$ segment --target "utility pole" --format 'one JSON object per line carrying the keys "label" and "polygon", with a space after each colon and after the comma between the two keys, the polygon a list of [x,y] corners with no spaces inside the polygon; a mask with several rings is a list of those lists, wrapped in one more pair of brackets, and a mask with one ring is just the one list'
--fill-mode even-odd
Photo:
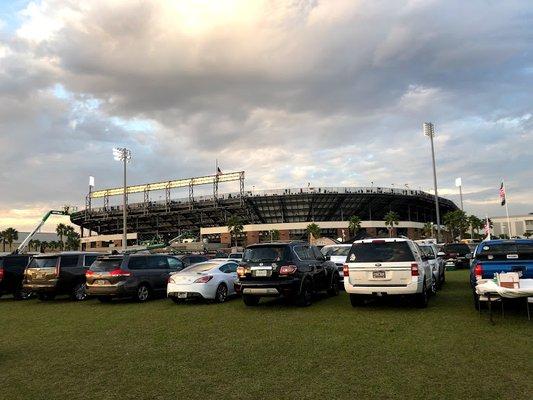
{"label": "utility pole", "polygon": [[114,160],[123,162],[123,230],[122,249],[125,251],[127,248],[127,164],[131,159],[131,151],[126,148],[114,148],[113,150]]}

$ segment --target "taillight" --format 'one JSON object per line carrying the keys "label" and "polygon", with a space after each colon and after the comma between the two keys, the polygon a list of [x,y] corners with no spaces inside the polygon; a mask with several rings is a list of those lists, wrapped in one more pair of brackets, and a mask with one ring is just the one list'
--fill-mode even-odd
{"label": "taillight", "polygon": [[297,271],[297,267],[293,265],[288,265],[286,266],[281,266],[279,270],[279,275],[289,275],[293,274]]}
{"label": "taillight", "polygon": [[87,270],[85,273],[86,277],[88,277],[94,275],[94,271],[90,270]]}
{"label": "taillight", "polygon": [[112,276],[117,276],[128,277],[131,275],[130,272],[123,270],[119,268],[116,269],[109,272],[111,273],[108,273]]}
{"label": "taillight", "polygon": [[348,277],[349,275],[349,268],[347,264],[344,264],[343,267],[343,275],[344,277]]}
{"label": "taillight", "polygon": [[167,284],[170,283],[174,283],[172,277],[173,276],[169,276],[167,280]]}
{"label": "taillight", "polygon": [[481,279],[483,274],[483,269],[482,264],[478,263],[474,268],[474,274],[476,278],[477,279]]}
{"label": "taillight", "polygon": [[0,281],[3,280],[4,274],[4,269],[2,268],[0,268]]}
{"label": "taillight", "polygon": [[213,277],[214,276],[207,275],[205,276],[203,276],[195,280],[194,283],[206,283],[210,281]]}
{"label": "taillight", "polygon": [[372,240],[372,243],[381,244],[386,243],[386,241],[384,240],[378,239],[376,240]]}
{"label": "taillight", "polygon": [[411,266],[411,276],[419,276],[419,267],[417,263],[412,263]]}

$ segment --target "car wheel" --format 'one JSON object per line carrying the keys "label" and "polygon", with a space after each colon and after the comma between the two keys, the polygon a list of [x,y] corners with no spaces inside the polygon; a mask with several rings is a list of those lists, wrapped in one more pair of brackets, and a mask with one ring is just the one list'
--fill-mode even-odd
{"label": "car wheel", "polygon": [[305,281],[302,288],[300,293],[297,297],[297,305],[301,307],[306,307],[311,305],[312,303],[312,296],[313,294],[309,282]]}
{"label": "car wheel", "polygon": [[433,296],[437,294],[438,288],[438,278],[435,278],[433,275],[432,280],[432,281],[430,289],[430,294]]}
{"label": "car wheel", "polygon": [[83,283],[78,283],[73,289],[71,295],[72,300],[79,301],[83,301],[87,299],[86,286],[86,282],[81,282]]}
{"label": "car wheel", "polygon": [[426,308],[428,304],[428,291],[425,283],[424,281],[422,292],[418,294],[417,293],[415,298],[416,306],[419,308]]}
{"label": "car wheel", "polygon": [[13,298],[16,300],[25,300],[31,298],[33,293],[32,292],[28,290],[23,288],[21,284],[15,291],[13,294]]}
{"label": "car wheel", "polygon": [[43,301],[47,301],[52,300],[56,297],[55,296],[54,294],[46,293],[39,293],[38,296],[39,300]]}
{"label": "car wheel", "polygon": [[339,294],[339,283],[335,276],[333,277],[330,288],[329,288],[327,292],[329,296],[338,296]]}
{"label": "car wheel", "polygon": [[215,302],[220,303],[222,303],[226,301],[228,294],[228,290],[225,284],[219,284],[219,286],[217,288],[215,296]]}
{"label": "car wheel", "polygon": [[364,305],[364,299],[361,295],[351,294],[350,295],[350,302],[352,306],[352,307],[356,307]]}
{"label": "car wheel", "polygon": [[108,296],[98,296],[98,300],[102,303],[108,303],[112,301],[112,298]]}
{"label": "car wheel", "polygon": [[171,296],[170,299],[176,304],[182,304],[186,301],[183,299],[181,299],[175,296]]}
{"label": "car wheel", "polygon": [[137,290],[136,297],[135,297],[138,302],[145,302],[149,300],[151,296],[150,290],[148,286],[145,284],[140,284]]}
{"label": "car wheel", "polygon": [[248,295],[244,295],[242,296],[244,304],[247,306],[257,306],[260,300],[260,297],[258,296]]}

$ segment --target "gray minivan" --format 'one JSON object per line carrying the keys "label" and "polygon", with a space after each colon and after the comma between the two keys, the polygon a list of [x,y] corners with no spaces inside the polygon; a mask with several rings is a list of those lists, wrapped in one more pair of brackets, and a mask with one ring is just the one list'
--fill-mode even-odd
{"label": "gray minivan", "polygon": [[158,254],[128,254],[124,255],[108,255],[99,257],[86,273],[87,289],[87,295],[95,296],[102,302],[109,302],[112,298],[123,297],[132,297],[140,302],[145,302],[157,295],[165,295],[167,282],[170,275],[184,268],[184,263],[174,256]]}

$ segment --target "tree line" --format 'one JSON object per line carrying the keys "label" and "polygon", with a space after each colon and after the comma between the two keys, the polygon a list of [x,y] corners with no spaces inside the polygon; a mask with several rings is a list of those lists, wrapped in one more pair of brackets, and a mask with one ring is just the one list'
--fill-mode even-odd
{"label": "tree line", "polygon": [[[55,232],[59,236],[59,241],[41,241],[37,239],[32,239],[28,244],[28,249],[31,251],[45,252],[48,250],[58,250],[62,251],[67,250],[78,250],[80,245],[80,235],[76,232],[74,227],[61,223],[57,225]],[[10,227],[0,232],[0,239],[4,253],[6,250],[6,244],[9,245],[9,249],[12,249],[13,243],[19,239],[19,232],[14,228]]]}

